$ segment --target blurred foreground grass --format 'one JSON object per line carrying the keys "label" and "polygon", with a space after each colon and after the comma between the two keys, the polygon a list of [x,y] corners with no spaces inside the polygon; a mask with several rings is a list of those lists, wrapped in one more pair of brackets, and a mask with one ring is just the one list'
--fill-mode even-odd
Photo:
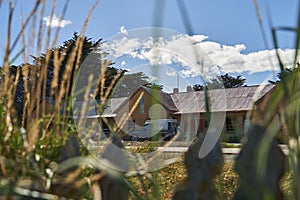
{"label": "blurred foreground grass", "polygon": [[[173,193],[177,184],[182,181],[186,178],[186,174],[185,167],[183,161],[183,156],[178,161],[158,171],[154,172],[150,174],[139,177],[133,177],[127,178],[132,185],[139,193],[145,199],[164,199],[168,200],[172,199]],[[217,193],[217,199],[227,199],[225,200],[233,199],[234,194],[237,189],[239,184],[239,180],[238,176],[234,170],[234,160],[229,162],[225,162],[222,173],[214,180],[214,186]],[[280,186],[285,196],[284,200],[285,199],[291,200],[294,199],[292,177],[292,173],[287,173],[281,181]],[[149,181],[149,175],[156,184],[157,185],[153,185],[151,181]],[[154,191],[156,186],[160,191]],[[134,199],[131,193],[130,199]],[[140,184],[142,180],[143,184]]]}

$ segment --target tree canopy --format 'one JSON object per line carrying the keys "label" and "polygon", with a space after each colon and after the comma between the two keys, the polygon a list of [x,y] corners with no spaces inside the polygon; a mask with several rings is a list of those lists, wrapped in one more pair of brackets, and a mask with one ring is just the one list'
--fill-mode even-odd
{"label": "tree canopy", "polygon": [[155,83],[150,82],[149,77],[147,76],[142,72],[135,72],[137,73],[125,74],[123,76],[116,85],[113,92],[112,96],[116,98],[123,97],[127,97],[135,91],[138,87],[143,86],[149,87],[149,88],[158,90],[162,90],[163,88],[163,86]]}
{"label": "tree canopy", "polygon": [[283,80],[290,74],[294,72],[295,68],[285,68],[285,69],[278,73],[277,74],[277,78],[279,78],[275,81],[269,80],[269,83],[274,84],[275,84],[279,83]]}
{"label": "tree canopy", "polygon": [[[24,95],[25,87],[24,82],[27,81],[27,90],[35,93],[30,96],[37,98],[47,97],[56,98],[61,91],[63,91],[62,98],[67,98],[71,96],[75,78],[84,60],[89,56],[98,56],[98,59],[87,59],[91,61],[86,63],[91,66],[98,64],[99,63],[92,63],[103,59],[101,62],[106,65],[105,76],[105,84],[104,91],[111,84],[114,77],[118,74],[122,75],[125,72],[110,65],[114,64],[110,60],[105,60],[105,53],[100,50],[96,54],[93,50],[97,47],[99,47],[101,40],[93,41],[90,38],[78,36],[75,32],[71,39],[63,42],[63,45],[49,49],[44,53],[37,57],[33,56],[33,64],[27,63],[17,66],[10,66],[10,77],[15,78],[17,74],[19,70],[19,78],[16,89],[15,102],[15,107],[20,118],[24,108],[25,99]],[[78,43],[82,42],[81,45]]]}
{"label": "tree canopy", "polygon": [[218,76],[219,81],[224,84],[224,87],[227,88],[234,88],[239,87],[246,86],[245,83],[246,79],[244,78],[240,75],[236,76],[237,77],[231,76],[227,73],[224,75]]}
{"label": "tree canopy", "polygon": [[[79,36],[75,31],[71,39],[64,41],[62,46],[49,49],[39,57],[35,57],[33,62],[35,66],[39,67],[41,72],[46,66],[47,70],[46,91],[46,96],[55,97],[56,93],[62,89],[66,90],[64,97],[71,96],[72,89],[74,81],[75,76],[80,66],[84,59],[88,56],[90,52],[100,44],[101,40],[96,41],[91,41],[91,38],[83,37]],[[65,77],[67,80],[67,84],[63,85],[62,84],[64,77],[67,73],[69,70],[69,77]],[[57,83],[53,84],[53,81],[55,77],[56,69],[58,73]],[[81,49],[79,43],[82,39],[82,44]],[[80,56],[80,59],[77,58]]]}
{"label": "tree canopy", "polygon": [[193,85],[193,90],[196,91],[202,91],[206,87],[210,89],[230,88],[234,88],[239,87],[246,86],[245,83],[246,79],[239,75],[235,77],[230,75],[227,72],[225,75],[221,75],[211,79],[210,81],[206,83],[206,86],[200,85],[202,84],[197,84]]}

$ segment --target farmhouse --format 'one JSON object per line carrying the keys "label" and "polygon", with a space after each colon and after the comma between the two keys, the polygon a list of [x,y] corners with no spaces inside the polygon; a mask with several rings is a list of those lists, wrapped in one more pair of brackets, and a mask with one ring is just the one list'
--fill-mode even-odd
{"label": "farmhouse", "polygon": [[[208,127],[206,110],[205,91],[192,91],[189,86],[186,92],[178,92],[178,89],[174,89],[172,93],[166,93],[162,91],[154,90],[144,86],[139,86],[129,97],[123,98],[113,98],[108,100],[104,110],[101,114],[101,118],[112,126],[117,127],[117,130],[125,134],[127,134],[134,130],[137,130],[142,128],[146,120],[163,119],[176,119],[183,134],[183,140],[188,141],[192,140],[198,134],[205,131]],[[254,109],[259,106],[265,97],[276,86],[270,85],[253,86],[233,88],[223,89],[208,90],[209,104],[210,113],[219,113],[224,115],[224,123],[222,133],[223,140],[237,140],[242,137],[249,120],[253,120],[251,114]],[[102,127],[105,131],[107,127],[102,119]]]}

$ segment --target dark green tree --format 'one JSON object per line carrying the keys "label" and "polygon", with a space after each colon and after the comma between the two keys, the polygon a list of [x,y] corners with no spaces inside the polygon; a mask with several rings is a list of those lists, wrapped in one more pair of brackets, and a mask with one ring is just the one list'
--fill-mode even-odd
{"label": "dark green tree", "polygon": [[152,82],[151,83],[148,76],[147,76],[142,72],[138,72],[136,73],[128,74],[124,74],[122,77],[116,85],[113,91],[113,92],[112,96],[115,98],[123,97],[127,97],[131,95],[138,87],[143,86],[156,90],[160,90],[160,92],[163,88],[163,85],[160,85],[156,83]]}
{"label": "dark green tree", "polygon": [[[46,94],[41,94],[50,97],[55,97],[57,91],[65,90],[64,99],[71,95],[73,85],[75,76],[79,69],[77,66],[80,66],[83,61],[89,54],[93,50],[101,43],[101,39],[95,42],[90,40],[92,38],[83,37],[79,36],[75,31],[71,39],[64,41],[62,46],[49,49],[39,57],[34,57],[33,65],[37,67],[40,74],[46,66],[47,73],[46,82],[45,80],[46,86]],[[58,70],[58,83],[56,84],[57,88],[51,88],[51,84],[54,78],[54,70]],[[67,84],[62,85],[63,77],[67,69],[71,71],[69,75]],[[59,59],[63,59],[59,65],[59,69],[56,69],[55,68],[54,62],[58,60],[55,56],[56,52]],[[80,40],[82,40],[82,46],[79,45]],[[80,56],[80,59],[77,57]],[[76,62],[79,60],[79,63]]]}
{"label": "dark green tree", "polygon": [[[246,86],[245,83],[246,79],[239,75],[235,77],[234,76],[230,76],[227,72],[225,75],[218,76],[215,78],[210,79],[210,81],[206,83],[206,87],[209,89],[213,89],[228,88],[233,88]],[[200,91],[204,90],[205,87],[203,85],[199,84],[195,84],[193,87],[193,90],[196,91]]]}
{"label": "dark green tree", "polygon": [[[6,74],[2,68],[1,66],[0,69],[0,87],[2,87],[1,85],[4,78],[4,76],[6,76],[8,75],[11,81],[13,82],[17,82],[16,88],[14,90],[15,94],[13,94],[14,96],[14,107],[17,113],[18,118],[20,116],[21,116],[23,108],[24,98],[24,82],[22,73],[20,73],[22,69],[22,67],[14,65],[13,65],[9,67],[9,73],[10,74]],[[16,80],[17,78],[17,73],[19,76],[18,80]]]}
{"label": "dark green tree", "polygon": [[[96,50],[97,51],[92,51],[84,61],[81,66],[81,68],[79,72],[79,76],[77,76],[77,82],[76,89],[82,89],[88,85],[88,77],[92,75],[94,78],[93,82],[95,85],[90,89],[95,93],[97,93],[95,99],[99,100],[104,97],[107,96],[106,98],[110,98],[114,88],[115,88],[119,80],[124,74],[127,71],[125,70],[118,69],[112,66],[113,64],[111,61],[104,58],[105,54]],[[77,99],[81,99],[84,92],[82,94],[76,95]]]}
{"label": "dark green tree", "polygon": [[193,85],[193,90],[196,91],[203,91],[204,90],[204,86],[200,84],[197,84]]}
{"label": "dark green tree", "polygon": [[148,83],[143,86],[148,87],[151,89],[161,91],[163,90],[163,85],[161,85],[156,83],[150,82],[152,83]]}
{"label": "dark green tree", "polygon": [[290,68],[285,68],[285,69],[278,73],[277,76],[278,79],[276,81],[270,80],[269,79],[269,83],[274,84],[275,84],[279,83],[287,77],[287,75],[290,75],[288,74],[293,73],[294,69]]}
{"label": "dark green tree", "polygon": [[[87,64],[91,69],[99,67],[99,63],[107,65],[105,72],[105,84],[104,91],[110,85],[114,77],[118,74],[122,75],[125,71],[117,69],[112,66],[113,63],[109,60],[105,60],[106,53],[101,51],[99,48],[101,43],[101,39],[97,41],[92,41],[90,38],[78,36],[78,34],[74,33],[71,39],[64,42],[61,46],[49,49],[38,57],[34,57],[33,64],[24,64],[21,66],[10,66],[10,76],[15,77],[19,69],[21,71],[16,91],[15,104],[18,113],[18,117],[21,117],[24,109],[24,80],[29,80],[29,86],[31,90],[37,92],[37,84],[42,78],[42,85],[40,93],[40,98],[47,97],[55,98],[60,90],[64,90],[63,98],[67,98],[71,96],[76,76],[83,63]],[[55,78],[55,69],[58,73],[57,82],[54,88],[52,84]],[[25,68],[28,72],[28,77],[22,77],[22,71]],[[60,59],[61,60],[60,64],[55,67],[55,62]],[[84,62],[88,55],[96,58],[88,59]],[[101,70],[97,70],[100,72],[94,76],[101,75]],[[46,71],[46,77],[41,75]],[[77,45],[81,41],[83,45]],[[70,70],[68,74],[66,70]],[[63,85],[64,78],[66,80]],[[89,77],[85,77],[86,80]]]}
{"label": "dark green tree", "polygon": [[126,72],[120,80],[119,80],[114,89],[112,96],[116,98],[123,97],[127,97],[135,91],[138,87],[142,86],[146,86],[150,84],[149,79],[148,75],[147,77],[143,72],[136,72],[138,73],[126,74]]}
{"label": "dark green tree", "polygon": [[239,75],[235,77],[234,76],[230,76],[227,72],[225,75],[218,76],[219,81],[224,84],[224,87],[227,88],[234,88],[239,87],[246,86],[245,83],[246,79]]}
{"label": "dark green tree", "polygon": [[[43,67],[47,67],[46,93],[45,95],[49,97],[55,97],[58,91],[65,90],[64,99],[71,96],[74,83],[76,76],[82,65],[87,65],[86,72],[82,71],[80,73],[84,73],[91,74],[92,71],[96,79],[100,78],[102,73],[105,73],[104,92],[111,84],[113,79],[116,75],[120,73],[122,75],[125,71],[116,68],[112,66],[113,64],[111,60],[105,60],[106,52],[101,51],[101,39],[97,41],[92,41],[91,38],[84,37],[78,36],[76,32],[75,32],[70,40],[65,41],[61,46],[54,48],[50,49],[44,54],[39,57],[34,58],[34,65]],[[63,58],[58,70],[58,79],[57,88],[51,88],[51,83],[53,82],[54,76],[55,65],[54,64],[55,57],[55,52],[57,52],[59,58]],[[71,73],[66,82],[63,86],[62,82],[67,69],[71,71]],[[80,46],[78,44],[78,40],[82,40],[82,47],[76,51],[76,47]],[[88,76],[80,75],[86,80],[79,80],[82,81],[87,81]],[[50,59],[47,64],[47,54],[50,54]],[[79,63],[77,63],[78,57],[80,55]],[[105,65],[102,69],[101,67]]]}

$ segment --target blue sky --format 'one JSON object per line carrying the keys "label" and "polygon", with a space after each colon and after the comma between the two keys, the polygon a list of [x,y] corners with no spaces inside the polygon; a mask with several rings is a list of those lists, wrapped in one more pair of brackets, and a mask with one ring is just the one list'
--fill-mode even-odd
{"label": "blue sky", "polygon": [[[215,51],[212,56],[213,60],[219,60],[216,64],[224,64],[224,68],[220,72],[225,73],[230,67],[235,69],[229,70],[229,73],[235,75],[242,74],[247,80],[247,85],[259,84],[265,79],[271,79],[273,74],[270,69],[262,70],[260,66],[257,69],[249,70],[249,65],[260,65],[253,61],[262,63],[269,59],[265,56],[266,50],[259,27],[254,5],[252,0],[206,0],[202,1],[196,0],[183,0],[187,10],[189,19],[194,35],[205,36],[205,39],[200,41],[202,45],[201,48],[209,47],[211,51]],[[120,33],[121,26],[125,31],[131,29],[157,26],[179,32],[183,34],[187,34],[186,26],[179,11],[177,1],[173,0],[129,0],[101,0],[91,17],[85,35],[96,40],[102,38],[109,41],[113,35]],[[65,40],[69,39],[74,31],[80,32],[85,18],[89,11],[95,1],[91,0],[71,0],[64,19],[68,22],[61,29],[58,44]],[[270,12],[274,26],[285,26],[294,27],[297,23],[297,16],[299,4],[299,0],[291,0],[287,1],[277,0],[268,1]],[[14,16],[12,32],[12,37],[15,37],[16,33],[20,28],[20,16],[21,10],[25,17],[31,9],[34,2],[33,0],[27,0],[25,1],[14,1],[16,6]],[[286,52],[285,49],[293,49],[295,36],[291,33],[279,33],[279,44],[282,49],[283,57],[289,58],[292,52]],[[270,28],[268,24],[267,13],[266,0],[258,1],[269,45],[269,49],[273,49]],[[2,25],[6,24],[8,12],[8,4],[5,0],[0,7],[0,21]],[[228,55],[232,55],[231,62],[237,59],[236,67],[231,67],[234,65],[228,65],[228,61],[220,60],[220,52],[228,51]],[[6,25],[4,31],[0,31],[0,41],[1,49],[4,50],[6,41]],[[60,15],[65,1],[59,0],[55,13],[58,18]],[[44,17],[49,17],[52,1],[48,1],[45,12]],[[34,54],[34,39],[30,42],[28,54]],[[237,58],[241,58],[244,63],[248,63],[244,67]],[[19,45],[12,54],[16,53],[22,47]],[[196,78],[191,77],[191,83],[197,82]],[[272,69],[277,69],[276,63]],[[3,52],[0,52],[0,56],[3,57]],[[262,66],[268,65],[265,62]]]}

